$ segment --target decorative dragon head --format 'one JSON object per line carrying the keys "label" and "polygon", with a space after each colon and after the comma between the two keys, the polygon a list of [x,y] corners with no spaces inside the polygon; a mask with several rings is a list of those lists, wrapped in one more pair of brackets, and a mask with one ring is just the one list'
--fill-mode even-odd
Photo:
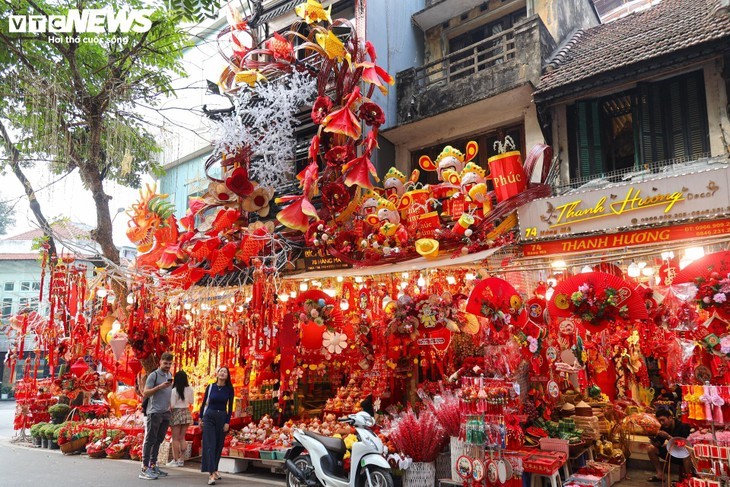
{"label": "decorative dragon head", "polygon": [[153,248],[155,234],[157,230],[167,225],[168,218],[174,214],[174,205],[166,200],[168,194],[156,194],[157,187],[154,183],[151,187],[148,183],[144,189],[140,190],[140,200],[135,204],[126,212],[130,217],[126,234],[130,241],[136,245],[139,252],[143,253],[147,252]]}

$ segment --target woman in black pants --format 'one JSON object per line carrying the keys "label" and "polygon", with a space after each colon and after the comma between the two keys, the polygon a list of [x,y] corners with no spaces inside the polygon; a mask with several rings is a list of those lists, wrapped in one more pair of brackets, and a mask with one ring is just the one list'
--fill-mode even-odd
{"label": "woman in black pants", "polygon": [[201,418],[203,428],[202,449],[202,462],[201,471],[209,473],[208,485],[214,485],[221,477],[218,471],[218,467],[222,452],[225,436],[228,431],[233,408],[234,392],[228,367],[220,367],[216,374],[216,382],[208,385],[204,397]]}

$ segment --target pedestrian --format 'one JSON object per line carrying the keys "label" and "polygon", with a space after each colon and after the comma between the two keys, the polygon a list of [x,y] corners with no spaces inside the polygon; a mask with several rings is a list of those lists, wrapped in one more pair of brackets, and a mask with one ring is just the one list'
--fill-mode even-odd
{"label": "pedestrian", "polygon": [[209,472],[207,485],[214,485],[221,477],[218,471],[218,467],[222,452],[225,436],[228,431],[233,408],[234,391],[228,367],[220,367],[216,374],[216,382],[208,385],[205,392],[201,414],[201,419],[203,432],[202,445],[202,461],[201,472]]}
{"label": "pedestrian", "polygon": [[167,473],[159,469],[157,461],[160,445],[164,441],[171,418],[170,405],[173,379],[170,370],[174,356],[166,351],[160,358],[159,368],[154,371],[147,377],[143,394],[144,399],[149,398],[146,408],[146,426],[143,447],[143,463],[142,470],[139,475],[139,479],[152,480],[167,476]]}
{"label": "pedestrian", "polygon": [[173,459],[165,465],[168,467],[182,467],[184,464],[184,456],[187,449],[187,443],[185,437],[188,426],[193,423],[190,407],[193,403],[193,389],[190,387],[187,374],[181,370],[175,374],[173,382],[171,397],[171,419],[170,424],[172,436],[172,443]]}

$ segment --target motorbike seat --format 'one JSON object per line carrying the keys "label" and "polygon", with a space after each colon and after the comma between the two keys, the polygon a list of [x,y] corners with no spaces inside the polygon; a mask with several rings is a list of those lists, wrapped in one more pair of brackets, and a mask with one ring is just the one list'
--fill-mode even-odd
{"label": "motorbike seat", "polygon": [[324,445],[327,450],[335,454],[340,456],[344,455],[346,451],[346,447],[343,440],[338,438],[334,438],[314,433],[310,431],[304,431],[305,435],[314,439],[318,441]]}

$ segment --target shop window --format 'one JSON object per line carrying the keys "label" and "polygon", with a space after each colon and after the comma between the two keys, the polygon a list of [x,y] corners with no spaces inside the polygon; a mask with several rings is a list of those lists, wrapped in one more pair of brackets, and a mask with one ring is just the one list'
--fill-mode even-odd
{"label": "shop window", "polygon": [[9,292],[15,291],[14,290],[14,282],[5,282],[4,285],[4,291]]}
{"label": "shop window", "polygon": [[21,284],[20,291],[30,291],[31,289],[31,282],[29,281],[22,281]]}
{"label": "shop window", "polygon": [[2,305],[2,318],[5,319],[9,318],[12,314],[12,310],[13,300],[12,298],[3,298]]}
{"label": "shop window", "polygon": [[703,77],[701,70],[659,82],[640,84],[636,89],[597,99],[579,101],[569,108],[568,130],[571,135],[570,157],[577,164],[571,164],[571,178],[584,178],[654,163],[668,162],[679,159],[689,160],[706,155],[710,149]]}
{"label": "shop window", "polygon": [[19,309],[22,310],[30,308],[31,309],[37,311],[38,309],[39,302],[38,298],[19,298]]}

